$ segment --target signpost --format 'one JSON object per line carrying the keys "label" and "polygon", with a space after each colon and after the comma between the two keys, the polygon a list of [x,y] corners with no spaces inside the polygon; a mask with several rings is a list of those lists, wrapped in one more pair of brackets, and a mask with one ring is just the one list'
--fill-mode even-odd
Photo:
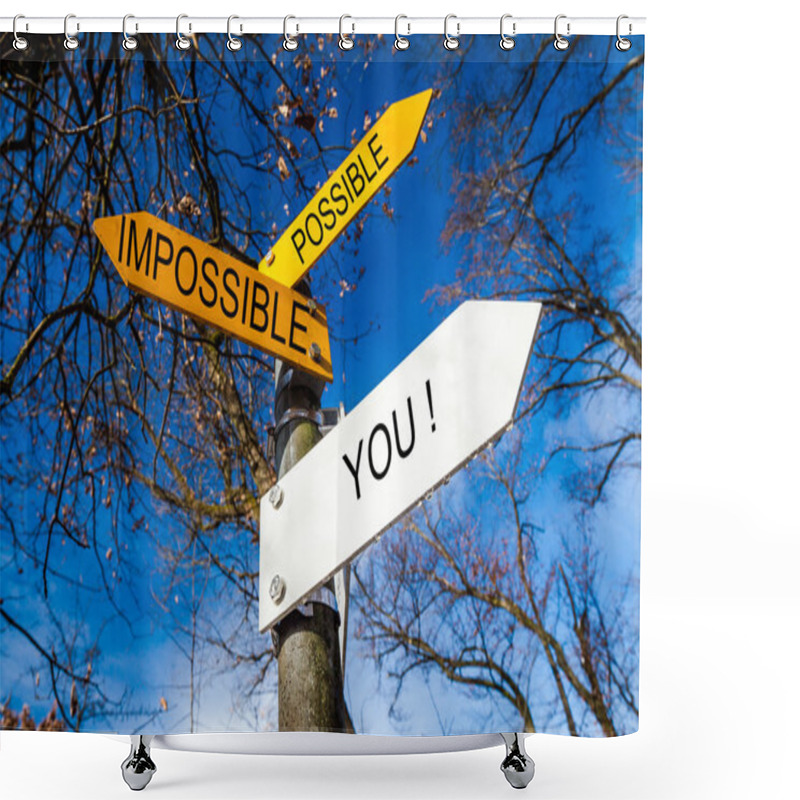
{"label": "signpost", "polygon": [[[254,270],[219,250],[145,212],[95,219],[94,230],[126,285],[276,357],[276,468],[280,479],[261,500],[260,527],[259,629],[273,629],[278,665],[279,724],[280,730],[352,730],[342,682],[349,562],[410,509],[500,435],[512,421],[540,316],[539,303],[468,300],[460,306],[354,409],[320,440],[319,407],[324,382],[333,380],[326,310],[293,288],[414,149],[433,93],[431,89],[391,104]],[[322,592],[311,593],[323,586],[339,595],[341,620]]]}
{"label": "signpost", "polygon": [[467,301],[460,306],[265,495],[261,500],[259,630],[271,628],[424,497],[506,429],[514,413],[540,315],[539,303],[494,301]]}
{"label": "signpost", "polygon": [[326,315],[324,308],[295,291],[194,237],[146,212],[95,219],[94,230],[126,285],[179,311],[195,318],[327,381],[333,379]]}
{"label": "signpost", "polygon": [[430,89],[391,104],[298,216],[288,227],[259,265],[259,270],[285,286],[294,286],[322,255],[336,238],[412,152],[420,131],[432,94]]}

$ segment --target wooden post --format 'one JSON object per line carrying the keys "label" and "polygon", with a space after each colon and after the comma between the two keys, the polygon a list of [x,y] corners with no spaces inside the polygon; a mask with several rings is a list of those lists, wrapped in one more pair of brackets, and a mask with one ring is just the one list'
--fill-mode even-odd
{"label": "wooden post", "polygon": [[[274,628],[278,658],[279,731],[322,731],[353,732],[353,727],[345,704],[338,636],[339,617],[336,609],[320,602],[312,602],[305,607],[314,611],[311,617],[296,609]],[[279,479],[314,447],[321,438],[318,422],[314,417],[319,410],[321,397],[325,385],[323,380],[276,360],[275,418],[276,422],[276,471]],[[309,290],[301,284],[296,288],[304,294]],[[333,599],[333,580],[327,584]],[[313,503],[313,487],[309,487],[310,495]]]}

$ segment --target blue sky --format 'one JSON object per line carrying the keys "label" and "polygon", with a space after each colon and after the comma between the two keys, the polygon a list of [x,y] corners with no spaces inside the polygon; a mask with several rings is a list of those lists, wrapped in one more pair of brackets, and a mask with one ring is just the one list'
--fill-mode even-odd
{"label": "blue sky", "polygon": [[[402,167],[390,180],[393,221],[370,205],[370,214],[356,252],[351,243],[336,243],[312,271],[312,284],[329,302],[334,370],[335,379],[324,394],[323,405],[352,408],[454,309],[423,300],[430,288],[452,281],[463,254],[456,248],[446,254],[440,236],[451,208],[451,116],[437,122],[414,152],[420,163]],[[159,578],[150,575],[149,563],[158,555],[143,539],[138,556],[142,571],[130,577],[130,588],[143,608],[135,632],[122,625],[102,602],[82,609],[88,627],[95,629],[103,619],[109,623],[103,638],[103,663],[111,693],[131,692],[131,705],[149,709],[160,696],[170,696],[170,712],[153,723],[173,732],[187,729],[186,665],[151,594]],[[490,700],[466,708],[461,691],[436,677],[417,676],[410,681],[403,708],[411,716],[403,723],[386,716],[393,692],[360,645],[350,637],[346,695],[357,728],[376,733],[405,732],[440,733],[444,716],[449,732],[466,732],[476,725],[512,724],[514,714]],[[553,203],[564,203],[573,191],[581,203],[581,234],[588,242],[598,230],[612,230],[617,251],[628,256],[633,272],[621,276],[620,281],[640,281],[640,193],[622,185],[614,147],[593,133],[579,141],[568,181],[551,185]],[[388,56],[388,42],[367,67],[353,55],[353,63],[338,55],[339,118],[326,121],[323,145],[340,145],[344,156],[354,128],[361,135],[365,112],[439,84],[442,48],[415,39],[409,58]],[[638,572],[638,470],[631,470],[611,489],[609,502],[599,509],[595,523],[612,584]],[[526,44],[522,42],[509,54],[501,54],[492,36],[466,54],[455,84],[447,87],[428,113],[435,114],[449,103],[448,94],[506,85],[506,60],[524,64]],[[213,674],[210,660],[200,692],[200,729],[216,729],[246,725],[236,706],[238,673]],[[38,659],[27,643],[4,632],[0,658],[2,694],[30,700]],[[524,429],[532,442],[541,444],[583,426],[613,424],[617,409],[596,403],[565,418],[541,415]],[[24,614],[34,627],[46,611],[38,597],[39,573],[31,569],[10,578],[11,542],[4,529],[1,551],[4,599],[27,597]],[[558,467],[531,500],[538,518],[552,520],[554,530],[568,525],[574,511],[561,485]],[[259,192],[250,173],[242,181],[254,203],[269,207],[277,220],[286,222],[303,207],[299,201],[287,219],[279,197]],[[573,81],[579,88],[583,74],[593,78],[604,65],[606,54],[587,49],[583,58],[575,58]],[[268,727],[275,724],[275,701],[269,686],[251,718],[254,725]],[[355,289],[339,297],[333,280],[338,266],[364,271]],[[465,473],[439,492],[441,501],[457,506],[473,478]],[[36,450],[24,434],[2,442],[5,459],[23,451],[33,460]],[[232,126],[225,136],[229,147],[246,149],[256,130],[244,132]],[[153,503],[142,497],[144,512],[165,526],[172,524]],[[33,488],[19,508],[18,525],[38,502]],[[32,704],[38,717],[49,710],[51,700],[44,696]],[[68,569],[72,555],[66,550],[55,555],[53,564]],[[308,181],[326,177],[318,162],[308,165]],[[53,582],[58,602],[71,603],[69,590]],[[367,329],[371,331],[355,345],[337,343]],[[640,125],[638,115],[623,123],[632,130]],[[328,156],[327,168],[337,166],[337,155]],[[225,125],[224,112],[215,121],[216,130]],[[609,56],[612,65],[623,58],[612,50]],[[86,562],[87,580],[93,566]],[[264,253],[248,252],[256,260]],[[140,726],[147,718],[133,717]]]}

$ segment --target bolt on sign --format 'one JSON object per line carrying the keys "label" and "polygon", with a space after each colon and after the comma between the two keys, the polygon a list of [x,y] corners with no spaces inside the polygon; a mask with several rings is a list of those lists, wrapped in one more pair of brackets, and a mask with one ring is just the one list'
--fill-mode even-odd
{"label": "bolt on sign", "polygon": [[468,301],[463,303],[269,491],[260,501],[260,555],[259,630],[271,628],[410,509],[505,431],[512,421],[536,333],[541,307],[539,303],[504,301]]}
{"label": "bolt on sign", "polygon": [[323,254],[337,237],[406,159],[414,148],[432,96],[430,89],[391,104],[298,216],[288,227],[259,264],[260,271],[287,286],[294,286]]}
{"label": "bolt on sign", "polygon": [[204,323],[210,324],[227,334],[328,381],[333,379],[326,313],[324,308],[292,289],[275,281],[217,249],[146,212],[95,219],[94,230],[126,285]]}

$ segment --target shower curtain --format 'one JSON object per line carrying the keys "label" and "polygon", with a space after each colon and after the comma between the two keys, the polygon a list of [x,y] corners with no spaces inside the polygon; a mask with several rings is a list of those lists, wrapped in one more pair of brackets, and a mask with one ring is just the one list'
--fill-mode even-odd
{"label": "shower curtain", "polygon": [[319,730],[394,735],[466,734],[509,731],[612,737],[638,729],[641,382],[641,221],[643,36],[619,50],[613,36],[572,37],[566,50],[553,47],[553,35],[517,36],[513,49],[498,48],[498,36],[462,36],[457,49],[442,47],[442,36],[412,36],[403,50],[390,37],[325,35],[247,36],[229,49],[220,36],[138,36],[136,48],[122,48],[119,34],[83,34],[71,51],[55,36],[29,36],[29,47],[17,50],[9,33],[0,37],[0,232],[0,420],[0,699],[3,728],[135,733]]}

